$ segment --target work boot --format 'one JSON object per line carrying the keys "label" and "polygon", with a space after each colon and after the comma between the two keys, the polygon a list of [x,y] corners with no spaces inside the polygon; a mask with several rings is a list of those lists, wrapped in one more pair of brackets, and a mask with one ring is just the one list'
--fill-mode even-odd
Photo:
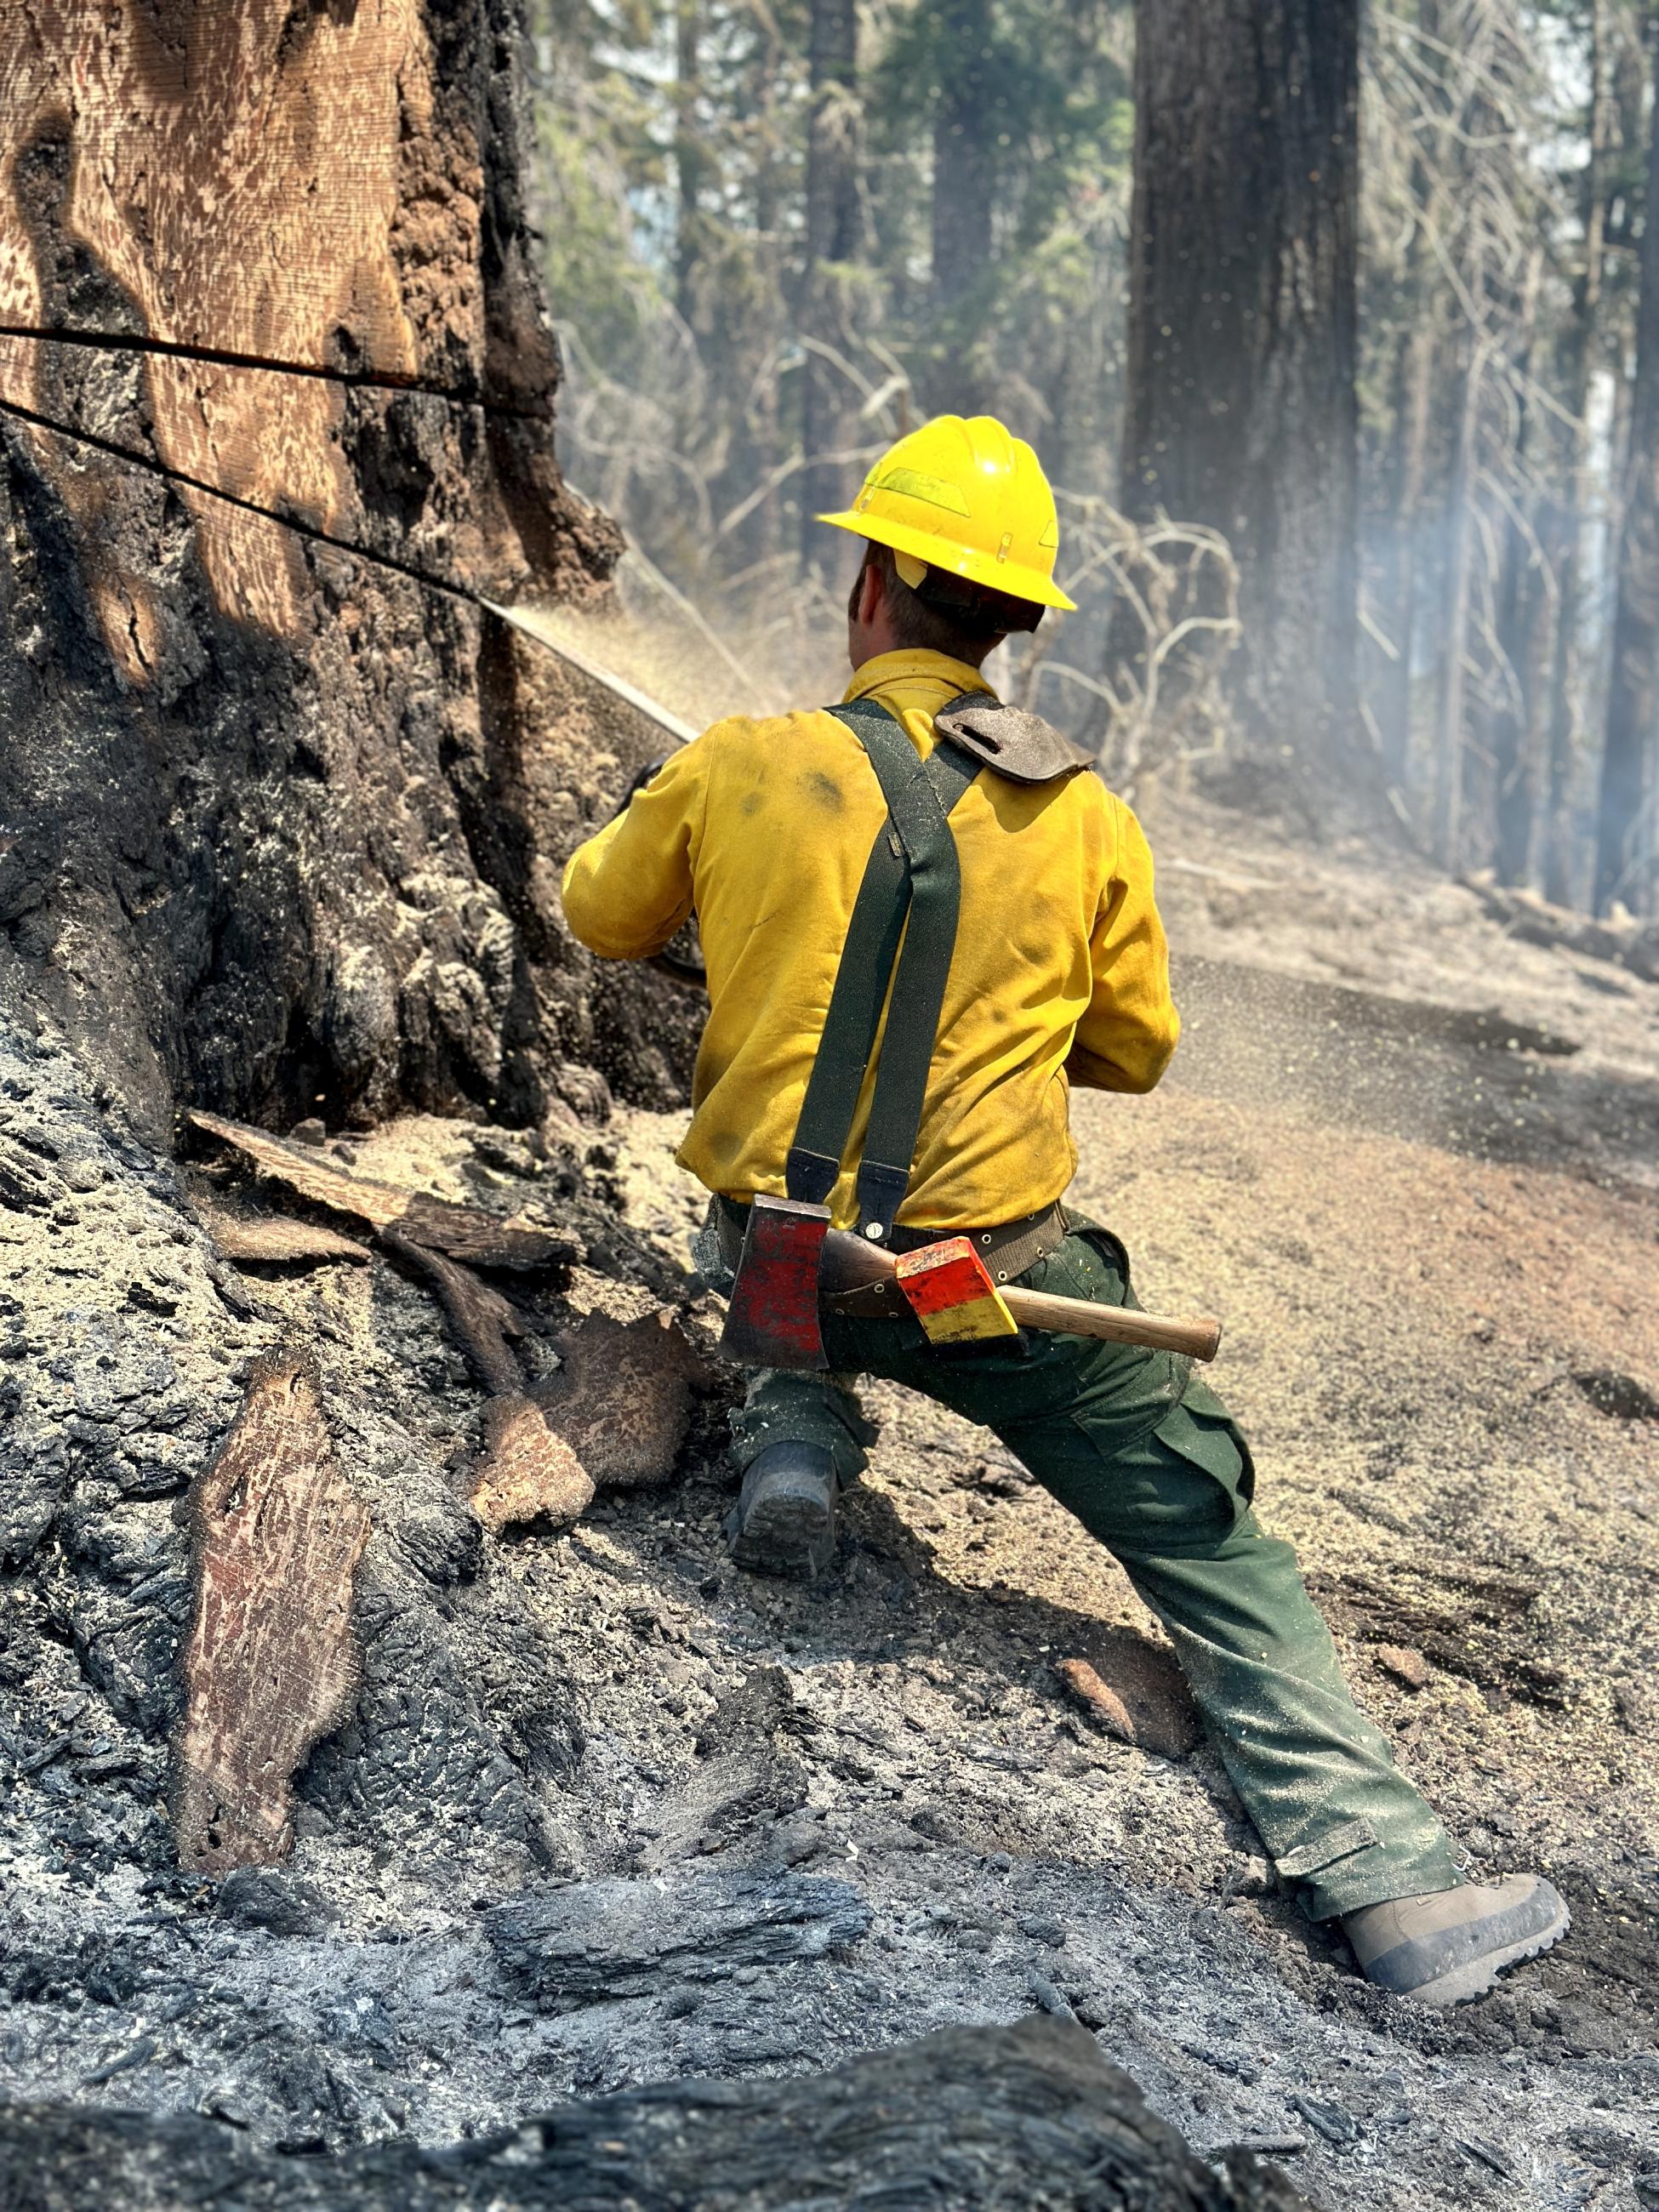
{"label": "work boot", "polygon": [[761,1572],[812,1580],[827,1568],[835,1556],[838,1530],[838,1483],[833,1453],[825,1446],[784,1439],[764,1449],[746,1469],[738,1504],[723,1523],[732,1559],[742,1567]]}
{"label": "work boot", "polygon": [[1547,1951],[1567,1932],[1571,1919],[1565,1903],[1550,1882],[1540,1876],[1516,1873],[1492,1885],[1472,1884],[1374,1904],[1342,1915],[1342,1925],[1366,1978],[1384,1990],[1437,2008],[1452,2006],[1489,1991],[1503,1967]]}

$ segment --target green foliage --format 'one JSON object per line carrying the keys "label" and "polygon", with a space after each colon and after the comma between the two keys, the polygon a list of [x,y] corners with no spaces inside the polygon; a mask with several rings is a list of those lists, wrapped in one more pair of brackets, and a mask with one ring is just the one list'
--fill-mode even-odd
{"label": "green foliage", "polygon": [[[575,368],[563,439],[574,477],[597,495],[620,483],[618,447],[629,443],[627,521],[682,584],[709,595],[728,574],[799,539],[796,459],[799,455],[811,0],[532,0],[540,222],[550,292]],[[844,401],[845,453],[872,452],[908,422],[944,404],[1001,409],[1094,491],[1109,484],[1116,434],[1123,228],[1130,178],[1129,0],[1086,0],[1062,15],[1036,0],[906,0],[863,17],[856,112],[866,254],[817,275],[833,315],[833,380]],[[983,264],[968,290],[945,303],[933,282],[933,133],[941,103],[963,92],[960,27],[968,16],[983,21],[975,81],[989,88],[985,153],[994,173],[994,215]],[[694,515],[728,516],[769,479],[775,487],[699,557]]]}

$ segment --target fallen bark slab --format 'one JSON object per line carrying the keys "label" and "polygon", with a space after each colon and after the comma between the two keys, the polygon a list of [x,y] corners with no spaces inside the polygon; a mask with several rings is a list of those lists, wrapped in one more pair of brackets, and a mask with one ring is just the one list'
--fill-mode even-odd
{"label": "fallen bark slab", "polygon": [[263,2157],[210,2120],[22,2106],[0,2112],[0,2160],[9,2212],[167,2212],[233,2203],[273,2212],[798,2212],[805,2205],[882,2208],[882,2212],[950,2212],[959,2206],[1033,2212],[1309,2212],[1285,2177],[1249,2152],[1231,2152],[1220,2173],[1194,2155],[1174,2130],[1152,2115],[1130,2077],[1108,2063],[1084,2028],[1039,2014],[1015,2026],[957,2027],[806,2077],[662,2084],[556,2109],[503,2132],[429,2150],[405,2139],[332,2156]]}
{"label": "fallen bark slab", "polygon": [[293,1847],[291,1778],[317,1742],[341,1721],[354,1696],[361,1668],[350,1619],[353,1577],[370,1532],[370,1521],[340,1471],[325,1424],[317,1374],[303,1354],[288,1350],[255,1366],[242,1410],[216,1456],[198,1480],[191,1502],[193,1617],[181,1660],[186,1704],[174,1746],[171,1805],[181,1865],[207,1874],[282,1860]]}
{"label": "fallen bark slab", "polygon": [[538,1389],[538,1400],[597,1484],[618,1486],[651,1486],[669,1481],[690,1426],[693,1393],[709,1382],[708,1366],[671,1309],[659,1308],[638,1318],[622,1320],[593,1311],[553,1339],[562,1365],[560,1376]]}
{"label": "fallen bark slab", "polygon": [[1432,1667],[1549,1709],[1560,1709],[1569,1703],[1572,1687],[1564,1671],[1522,1648],[1527,1617],[1541,1590],[1538,1581],[1493,1568],[1403,1565],[1385,1573],[1355,1571],[1310,1573],[1307,1586],[1334,1627],[1383,1650],[1407,1650]]}
{"label": "fallen bark slab", "polygon": [[872,1912],[857,1891],[837,1879],[738,1868],[673,1883],[618,1879],[595,1881],[525,1895],[486,1911],[483,1932],[505,1967],[546,2010],[563,2011],[611,1999],[663,1994],[670,1985],[724,1980],[738,1969],[816,1959],[853,1947],[868,1930]]}
{"label": "fallen bark slab", "polygon": [[511,1303],[463,1266],[389,1229],[382,1231],[382,1242],[391,1252],[425,1274],[434,1285],[458,1340],[491,1395],[484,1419],[485,1447],[469,1486],[468,1501],[480,1524],[496,1535],[507,1526],[543,1520],[562,1526],[574,1521],[593,1498],[596,1486],[571,1444],[552,1427],[543,1407],[526,1393],[523,1372],[507,1339],[523,1333]]}
{"label": "fallen bark slab", "polygon": [[219,1258],[234,1263],[272,1264],[342,1261],[366,1263],[373,1257],[368,1246],[325,1226],[280,1214],[258,1215],[215,1205],[198,1197],[191,1201]]}
{"label": "fallen bark slab", "polygon": [[571,1446],[551,1427],[542,1407],[526,1395],[493,1398],[484,1410],[485,1443],[468,1493],[468,1505],[482,1526],[496,1536],[507,1527],[543,1521],[562,1528],[574,1522],[594,1498],[596,1486]]}
{"label": "fallen bark slab", "polygon": [[393,1228],[408,1240],[477,1266],[532,1269],[566,1264],[582,1256],[578,1240],[516,1220],[351,1174],[319,1158],[314,1150],[287,1142],[244,1124],[195,1110],[187,1116],[192,1126],[234,1146],[264,1174],[276,1178],[310,1200],[368,1223],[380,1232]]}
{"label": "fallen bark slab", "polygon": [[1646,981],[1659,981],[1659,924],[1644,923],[1625,913],[1620,919],[1600,919],[1551,903],[1528,889],[1500,885],[1488,870],[1462,878],[1464,887],[1473,892],[1491,918],[1519,940],[1620,964]]}

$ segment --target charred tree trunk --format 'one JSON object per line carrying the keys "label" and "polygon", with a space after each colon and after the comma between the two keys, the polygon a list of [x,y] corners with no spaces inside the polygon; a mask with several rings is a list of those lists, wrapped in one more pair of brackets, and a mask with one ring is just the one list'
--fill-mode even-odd
{"label": "charred tree trunk", "polygon": [[1137,520],[1164,513],[1223,531],[1241,562],[1241,718],[1249,749],[1314,802],[1320,785],[1376,783],[1375,766],[1359,739],[1356,696],[1357,586],[1356,231],[1358,0],[1282,0],[1220,11],[1197,0],[1144,0],[1137,10],[1135,169],[1123,503]]}
{"label": "charred tree trunk", "polygon": [[[1646,197],[1626,499],[1618,558],[1618,599],[1597,813],[1593,901],[1595,912],[1604,914],[1615,899],[1645,907],[1650,890],[1644,863],[1651,841],[1647,811],[1652,799],[1656,745],[1659,744],[1659,116],[1650,124]],[[1658,16],[1650,30],[1650,48],[1659,54]]]}
{"label": "charred tree trunk", "polygon": [[934,304],[941,317],[942,353],[929,379],[930,395],[939,408],[971,414],[982,401],[966,318],[991,264],[998,171],[998,137],[1001,108],[993,48],[994,23],[990,0],[945,0],[932,25],[937,82],[933,137],[933,173],[931,216],[932,272]]}
{"label": "charred tree trunk", "polygon": [[635,2212],[675,2212],[715,2202],[762,2208],[799,2202],[804,2185],[823,2203],[869,2198],[872,2172],[890,2204],[994,2204],[1010,2212],[1071,2204],[1109,2212],[1155,2204],[1164,2212],[1306,2212],[1306,2203],[1279,2171],[1245,2151],[1229,2154],[1218,2175],[1148,2110],[1130,2076],[1106,2064],[1085,2030],[1037,2015],[1016,2027],[958,2028],[799,2081],[757,2080],[716,2090],[707,2083],[623,2092],[584,2105],[567,2105],[498,2144],[446,2158],[401,2142],[334,2158],[263,2158],[210,2118],[78,2114],[62,2107],[25,2107],[0,2116],[0,2160],[15,2181],[20,2212],[72,2202],[83,2212],[125,2212],[150,2203],[154,2175],[166,2172],[173,2205],[205,2207],[231,2193],[277,2212],[364,2212],[395,2203],[410,2212],[460,2212],[487,2201],[496,2212],[540,2212],[550,2205],[627,2204]]}
{"label": "charred tree trunk", "polygon": [[94,36],[83,9],[48,3],[17,20],[0,97],[0,508],[1,963],[9,1001],[33,1001],[90,1050],[148,1127],[166,1126],[176,1095],[246,1115],[372,1116],[404,1102],[530,1119],[545,1104],[544,1066],[581,1042],[587,1018],[540,848],[570,834],[577,773],[529,741],[557,696],[476,597],[569,596],[599,586],[618,546],[611,526],[565,495],[551,453],[559,359],[528,253],[520,190],[515,0],[404,0],[298,13],[279,0],[223,9],[171,3],[118,11]]}
{"label": "charred tree trunk", "polygon": [[808,131],[805,204],[805,258],[800,321],[807,348],[802,374],[802,560],[806,567],[815,566],[825,550],[815,514],[846,505],[848,467],[832,458],[846,442],[851,387],[831,355],[844,344],[844,266],[854,258],[860,241],[859,173],[861,133],[857,76],[857,10],[854,0],[812,0],[810,56],[811,108]]}
{"label": "charred tree trunk", "polygon": [[700,0],[678,0],[675,17],[674,161],[677,200],[674,263],[676,309],[688,330],[696,330],[698,319],[696,276],[702,246],[703,199],[713,164],[698,131],[697,104],[700,78],[702,19]]}

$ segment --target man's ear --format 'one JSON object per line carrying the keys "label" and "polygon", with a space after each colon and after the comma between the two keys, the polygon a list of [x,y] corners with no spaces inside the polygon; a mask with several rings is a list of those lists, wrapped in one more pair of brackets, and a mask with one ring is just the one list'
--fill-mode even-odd
{"label": "man's ear", "polygon": [[872,625],[879,614],[884,595],[883,571],[874,560],[866,561],[860,579],[859,610],[860,620],[866,627]]}

